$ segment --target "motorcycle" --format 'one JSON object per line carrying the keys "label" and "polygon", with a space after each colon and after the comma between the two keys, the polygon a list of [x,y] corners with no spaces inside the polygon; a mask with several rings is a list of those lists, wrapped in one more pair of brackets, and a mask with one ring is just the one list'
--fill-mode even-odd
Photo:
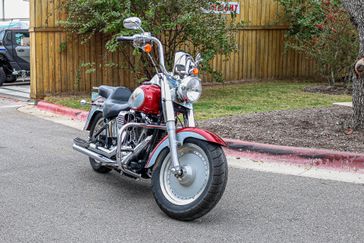
{"label": "motorcycle", "polygon": [[[120,87],[100,86],[97,91],[92,93],[92,99],[91,108],[84,129],[90,132],[87,140],[79,138],[74,139],[73,148],[77,151],[88,156],[91,166],[96,172],[105,173],[115,170],[124,175],[136,179],[151,179],[153,195],[159,207],[171,218],[187,221],[194,220],[206,214],[216,205],[223,195],[226,186],[228,175],[228,170],[226,158],[222,148],[227,145],[220,137],[210,132],[197,128],[195,124],[193,105],[200,98],[202,91],[201,81],[198,77],[198,66],[202,59],[200,54],[195,58],[184,52],[176,52],[173,72],[168,72],[165,66],[163,45],[159,39],[144,31],[141,26],[142,22],[139,18],[132,17],[124,20],[124,27],[131,30],[140,30],[139,34],[118,37],[117,41],[132,41],[134,48],[140,48],[147,54],[157,71],[154,77],[137,88],[132,93],[127,87]],[[154,45],[158,47],[159,66],[151,54]]]}

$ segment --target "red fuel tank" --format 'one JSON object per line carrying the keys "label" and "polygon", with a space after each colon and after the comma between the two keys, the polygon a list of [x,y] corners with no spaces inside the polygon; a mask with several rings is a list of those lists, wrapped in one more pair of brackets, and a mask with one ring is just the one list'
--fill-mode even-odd
{"label": "red fuel tank", "polygon": [[132,94],[129,100],[129,102],[131,109],[148,114],[158,115],[161,111],[160,107],[161,101],[161,90],[159,86],[155,85],[142,85],[135,89],[135,90]]}

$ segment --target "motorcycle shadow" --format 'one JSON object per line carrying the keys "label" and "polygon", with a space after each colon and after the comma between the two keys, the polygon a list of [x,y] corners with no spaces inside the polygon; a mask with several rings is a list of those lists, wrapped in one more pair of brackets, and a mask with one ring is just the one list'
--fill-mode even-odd
{"label": "motorcycle shadow", "polygon": [[221,225],[226,223],[229,219],[224,216],[227,215],[228,208],[224,207],[225,203],[219,205],[210,212],[210,213],[203,217],[194,221],[187,222],[174,220],[170,218],[160,210],[155,201],[152,193],[150,180],[135,180],[124,176],[114,171],[107,174],[101,174],[94,172],[91,168],[86,168],[79,171],[81,180],[88,185],[92,185],[97,191],[102,191],[102,195],[99,195],[99,199],[115,205],[115,206],[123,204],[126,201],[132,208],[142,214],[155,214],[150,216],[153,218],[162,218],[178,224],[186,224],[198,226],[199,225]]}
{"label": "motorcycle shadow", "polygon": [[87,183],[91,183],[95,186],[98,187],[104,191],[116,195],[121,195],[125,198],[126,197],[131,197],[128,199],[149,199],[153,200],[153,196],[151,190],[151,185],[150,181],[146,180],[137,180],[121,175],[117,172],[113,171],[107,174],[100,174],[95,172],[91,169],[86,169],[83,174],[84,179],[87,180]]}

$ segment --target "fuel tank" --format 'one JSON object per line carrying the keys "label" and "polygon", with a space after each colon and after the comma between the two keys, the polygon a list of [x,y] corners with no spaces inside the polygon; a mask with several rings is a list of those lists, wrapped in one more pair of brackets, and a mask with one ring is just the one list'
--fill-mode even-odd
{"label": "fuel tank", "polygon": [[131,108],[133,110],[141,112],[145,114],[157,115],[160,114],[161,110],[161,90],[159,86],[155,85],[142,85],[137,88],[134,91],[131,96],[129,100],[129,104]]}

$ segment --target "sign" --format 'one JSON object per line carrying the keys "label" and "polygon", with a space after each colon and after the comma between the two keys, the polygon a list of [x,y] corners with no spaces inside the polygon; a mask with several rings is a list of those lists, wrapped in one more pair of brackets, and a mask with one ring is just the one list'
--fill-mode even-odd
{"label": "sign", "polygon": [[206,11],[204,12],[208,13],[225,14],[240,14],[240,3],[238,2],[218,2],[214,3],[210,3],[209,9]]}

